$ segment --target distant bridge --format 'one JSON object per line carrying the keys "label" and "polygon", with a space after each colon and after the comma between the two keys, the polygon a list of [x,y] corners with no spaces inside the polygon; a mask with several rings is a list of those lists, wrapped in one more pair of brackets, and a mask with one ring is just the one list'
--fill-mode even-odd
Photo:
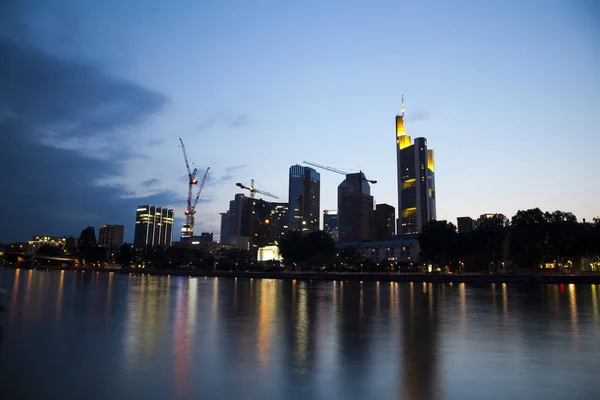
{"label": "distant bridge", "polygon": [[11,262],[22,262],[24,263],[29,262],[33,262],[37,260],[53,261],[66,263],[71,262],[75,262],[75,258],[71,257],[52,256],[48,255],[40,254],[30,254],[22,252],[16,252],[4,251],[4,260]]}

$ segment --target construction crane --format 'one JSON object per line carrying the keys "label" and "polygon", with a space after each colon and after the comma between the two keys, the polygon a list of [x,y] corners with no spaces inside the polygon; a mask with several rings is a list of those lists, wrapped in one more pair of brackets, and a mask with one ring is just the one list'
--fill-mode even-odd
{"label": "construction crane", "polygon": [[184,143],[181,136],[180,139],[180,145],[183,154],[186,167],[188,174],[188,187],[187,206],[185,211],[186,219],[186,223],[183,225],[181,233],[181,240],[190,239],[193,233],[193,217],[191,220],[191,225],[189,216],[193,216],[192,202],[193,186],[199,183],[196,178],[197,168],[191,169]]}
{"label": "construction crane", "polygon": [[[348,175],[353,173],[341,170],[331,167],[307,161],[303,161],[304,164],[310,165],[319,168],[323,169],[340,174],[344,175]],[[374,184],[378,183],[377,182],[376,180],[372,180],[366,179],[366,178],[362,172],[361,170],[360,173],[360,178],[361,182],[364,181]],[[362,183],[361,186],[362,188]]]}
{"label": "construction crane", "polygon": [[255,193],[263,194],[263,195],[277,199],[279,197],[275,195],[270,193],[256,188],[254,184],[254,179],[251,179],[251,183],[250,187],[246,186],[241,183],[236,183],[236,186],[240,187],[241,189],[245,189],[250,191],[250,194],[251,198],[255,198]]}
{"label": "construction crane", "polygon": [[209,173],[210,167],[207,167],[206,171],[203,176],[202,180],[200,183],[197,193],[193,202],[185,211],[186,218],[186,222],[182,228],[182,237],[185,229],[186,234],[191,238],[193,237],[195,226],[195,218],[196,208],[198,201],[206,182]]}
{"label": "construction crane", "polygon": [[[353,173],[316,163],[307,161],[303,161],[303,163],[309,165],[336,173],[344,175],[349,175]],[[357,173],[359,182],[358,181],[360,196],[362,199],[363,191],[363,186],[362,182],[365,181],[369,183],[376,184],[378,181],[367,179],[361,170],[358,174]],[[359,222],[362,218],[362,206],[358,206],[358,212]],[[358,235],[359,239],[361,236],[361,226],[359,223]]]}

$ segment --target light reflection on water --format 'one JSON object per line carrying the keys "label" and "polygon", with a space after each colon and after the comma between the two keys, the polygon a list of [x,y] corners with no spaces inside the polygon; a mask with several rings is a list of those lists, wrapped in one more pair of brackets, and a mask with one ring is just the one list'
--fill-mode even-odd
{"label": "light reflection on water", "polygon": [[[323,282],[174,277],[19,270],[5,269],[0,269],[0,286],[9,291],[7,329],[0,353],[0,395],[4,398],[39,398],[50,392],[58,398],[76,398],[73,384],[85,391],[85,398],[159,398],[257,398],[261,399],[354,398],[440,399],[463,398],[599,398],[600,390],[595,378],[600,366],[599,285],[572,285],[524,286],[501,284],[474,286],[464,284]],[[20,377],[30,375],[40,378],[36,385],[23,385]]]}

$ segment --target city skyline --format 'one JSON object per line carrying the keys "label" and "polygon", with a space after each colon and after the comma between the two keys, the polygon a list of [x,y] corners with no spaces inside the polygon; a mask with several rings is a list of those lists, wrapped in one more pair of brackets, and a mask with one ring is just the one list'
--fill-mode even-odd
{"label": "city skyline", "polygon": [[[255,6],[241,2],[234,7],[202,4],[160,6],[155,12],[143,2],[88,4],[58,0],[51,4],[33,0],[4,3],[0,15],[0,49],[3,60],[9,60],[8,68],[0,68],[0,81],[5,89],[0,96],[0,163],[0,178],[6,188],[0,201],[0,242],[25,241],[35,234],[76,236],[86,225],[125,224],[125,242],[133,239],[131,210],[139,204],[160,204],[174,209],[178,233],[184,220],[186,177],[177,138],[183,135],[191,159],[200,170],[210,165],[213,172],[198,206],[196,230],[219,233],[219,214],[236,192],[235,182],[254,180],[282,198],[287,191],[287,167],[308,157],[337,168],[360,170],[379,183],[371,189],[376,203],[397,204],[395,154],[391,146],[391,117],[400,112],[401,92],[405,92],[407,135],[427,138],[436,149],[436,184],[437,218],[455,222],[457,217],[492,212],[513,215],[519,208],[566,209],[589,220],[598,214],[596,181],[600,163],[594,152],[600,143],[593,114],[600,106],[599,5],[561,1],[542,5],[538,2],[507,2],[489,5],[469,0],[440,5],[435,9],[402,2],[374,2],[367,6],[313,3]],[[323,173],[321,179],[321,209],[336,209],[339,176]],[[30,188],[43,195],[46,207],[40,208]],[[583,159],[586,168],[576,167]]]}

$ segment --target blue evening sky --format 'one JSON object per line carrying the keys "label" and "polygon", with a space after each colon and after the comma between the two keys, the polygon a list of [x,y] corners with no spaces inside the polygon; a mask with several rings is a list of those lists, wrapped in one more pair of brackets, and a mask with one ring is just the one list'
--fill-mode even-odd
{"label": "blue evening sky", "polygon": [[[424,136],[435,153],[438,218],[455,222],[457,217],[498,211],[510,217],[518,210],[535,207],[572,211],[580,219],[599,215],[600,127],[600,4],[594,0],[502,1],[482,0],[428,1],[262,1],[59,0],[33,2],[23,17],[35,45],[52,55],[98,66],[103,74],[134,83],[165,96],[165,105],[134,126],[126,126],[117,136],[45,142],[89,157],[109,159],[114,151],[126,148],[131,150],[114,173],[90,178],[94,185],[124,187],[123,196],[134,198],[174,191],[168,205],[174,206],[181,226],[186,191],[185,168],[177,142],[182,135],[191,158],[200,170],[210,165],[213,172],[198,209],[198,230],[219,231],[219,212],[225,211],[237,190],[235,182],[249,183],[252,177],[261,187],[287,201],[289,165],[309,160],[347,170],[363,169],[367,176],[380,182],[370,189],[377,202],[397,206],[394,119],[401,107],[401,93],[405,93],[407,133],[414,138]],[[344,176],[321,170],[322,209],[337,209],[337,186]],[[131,220],[113,221],[110,214],[98,216],[108,223],[125,223],[131,241],[135,209],[130,210]]]}

